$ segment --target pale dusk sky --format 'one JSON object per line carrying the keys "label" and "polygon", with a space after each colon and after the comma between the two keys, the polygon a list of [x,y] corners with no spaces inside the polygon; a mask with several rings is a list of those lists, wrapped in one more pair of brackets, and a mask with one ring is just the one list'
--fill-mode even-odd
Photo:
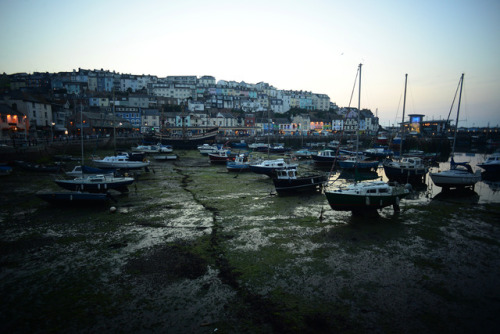
{"label": "pale dusk sky", "polygon": [[[252,83],[265,82],[279,89],[311,91],[326,94],[339,106],[348,106],[358,65],[363,63],[361,107],[370,109],[378,115],[382,126],[401,122],[405,73],[409,74],[406,113],[424,114],[426,119],[446,119],[461,75],[465,73],[464,88],[459,126],[500,126],[500,0],[347,1],[325,0],[293,1],[250,1],[194,0],[172,1],[118,1],[0,0],[0,73],[71,71],[75,69],[103,69],[122,73],[155,75],[161,77],[172,75],[212,75],[218,80]],[[357,94],[350,105],[357,106]],[[450,118],[456,118],[456,107]]]}

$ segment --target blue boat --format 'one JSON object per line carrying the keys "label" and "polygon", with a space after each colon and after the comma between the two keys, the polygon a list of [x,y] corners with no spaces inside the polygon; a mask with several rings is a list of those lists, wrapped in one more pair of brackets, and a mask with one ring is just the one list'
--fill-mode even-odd
{"label": "blue boat", "polygon": [[237,172],[250,171],[250,163],[246,154],[238,154],[240,155],[236,156],[234,161],[230,160],[227,160],[226,165],[227,169],[229,172],[233,171]]}
{"label": "blue boat", "polygon": [[339,160],[338,164],[339,164],[340,168],[345,169],[371,170],[373,169],[375,170],[378,168],[379,162],[378,160],[360,160],[358,157],[358,160],[355,156],[354,158],[350,158],[343,160]]}

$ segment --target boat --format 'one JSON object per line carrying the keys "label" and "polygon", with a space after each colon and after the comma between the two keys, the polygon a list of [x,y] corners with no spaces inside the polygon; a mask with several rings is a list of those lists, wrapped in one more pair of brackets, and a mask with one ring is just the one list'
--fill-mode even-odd
{"label": "boat", "polygon": [[211,163],[213,163],[218,164],[216,163],[225,164],[229,160],[234,160],[236,156],[236,154],[231,153],[231,151],[227,149],[221,149],[217,151],[218,152],[208,154],[210,162]]}
{"label": "boat", "polygon": [[295,151],[291,154],[294,156],[298,158],[299,159],[311,159],[314,154],[316,154],[316,152],[308,150],[309,149],[302,149]]}
{"label": "boat", "polygon": [[[403,145],[400,145],[399,154],[399,160],[395,161],[388,159],[383,162],[384,171],[387,177],[391,181],[397,181],[403,183],[423,183],[426,175],[429,169],[424,163],[423,159],[419,155],[421,154],[415,150],[410,150],[409,155],[404,157],[402,153]],[[401,136],[403,142],[404,140],[404,123],[406,99],[407,83],[407,73],[405,76],[405,84],[403,106],[403,113],[401,127]]]}
{"label": "boat", "polygon": [[266,160],[256,163],[250,164],[250,170],[255,173],[260,174],[264,174],[272,177],[276,174],[276,170],[284,169],[297,168],[298,164],[296,163],[291,163],[282,158],[277,159]]}
{"label": "boat", "polygon": [[460,93],[458,101],[457,114],[451,157],[450,162],[450,169],[429,174],[432,180],[435,185],[441,187],[445,190],[448,190],[452,188],[458,189],[466,187],[473,187],[481,178],[481,173],[478,169],[475,173],[468,162],[455,163],[454,159],[457,131],[458,133],[458,125],[462,92],[463,86],[464,74],[462,74],[459,82],[460,88]]}
{"label": "boat", "polygon": [[345,158],[344,156],[337,155],[337,151],[335,151],[330,149],[327,149],[319,151],[315,154],[312,154],[311,157],[316,164],[332,164],[335,162]]}
{"label": "boat", "polygon": [[425,152],[421,150],[413,149],[412,149],[407,152],[403,153],[402,156],[411,157],[423,157],[425,156]]}
{"label": "boat", "polygon": [[375,170],[377,169],[379,165],[379,161],[375,159],[375,160],[371,159],[367,157],[360,157],[357,155],[355,156],[351,156],[338,162],[340,168],[350,170]]}
{"label": "boat", "polygon": [[327,176],[323,174],[317,173],[310,174],[298,175],[297,168],[287,168],[276,171],[276,176],[272,178],[277,194],[291,194],[303,192],[308,192],[321,191],[325,182],[327,181]]}
{"label": "boat", "polygon": [[217,152],[221,147],[220,147],[216,144],[208,145],[210,144],[204,144],[197,147],[197,148],[202,155],[208,155],[208,154]]}
{"label": "boat", "polygon": [[384,145],[388,145],[388,138],[386,134],[384,133],[379,133],[375,140],[376,144],[386,146]]}
{"label": "boat", "polygon": [[[357,181],[341,185],[334,188],[331,184],[324,192],[330,206],[333,210],[340,211],[351,211],[355,214],[373,211],[392,205],[395,211],[399,211],[399,204],[401,200],[409,194],[409,190],[402,186],[396,183],[390,183],[379,180],[371,181]],[[359,82],[358,105],[358,110],[360,110],[361,84],[361,73],[362,63],[359,66]],[[359,170],[360,164],[354,163],[355,171]],[[357,154],[354,160],[359,160]],[[359,146],[356,143],[356,148]]]}
{"label": "boat", "polygon": [[144,140],[153,141],[157,141],[164,145],[171,145],[175,149],[195,149],[199,146],[205,143],[210,142],[215,142],[216,137],[218,133],[218,126],[208,130],[202,134],[194,134],[190,136],[182,135],[178,137],[172,136],[168,136],[157,134],[146,135]]}
{"label": "boat", "polygon": [[157,161],[170,161],[177,160],[178,156],[175,154],[162,154],[158,155],[154,155],[153,158]]}
{"label": "boat", "polygon": [[95,168],[90,166],[83,165],[77,165],[70,171],[64,173],[68,176],[78,177],[83,175],[94,174],[113,174],[117,171],[116,170]]}
{"label": "boat", "polygon": [[250,163],[246,154],[240,154],[235,157],[234,161],[230,160],[226,160],[226,167],[229,172],[234,171],[239,172],[250,171]]}
{"label": "boat", "polygon": [[357,182],[348,184],[332,190],[325,191],[325,194],[331,208],[336,211],[344,211],[361,212],[367,210],[376,210],[392,205],[397,211],[401,200],[409,194],[409,190],[402,186],[396,183],[389,183],[379,180],[377,181]]}
{"label": "boat", "polygon": [[3,176],[10,175],[12,171],[12,167],[11,167],[7,165],[0,165],[0,176]]}
{"label": "boat", "polygon": [[476,165],[481,168],[486,172],[490,174],[493,173],[499,173],[500,171],[500,153],[493,153],[482,163]]}
{"label": "boat", "polygon": [[70,190],[76,191],[97,192],[106,192],[111,189],[125,193],[129,191],[127,186],[131,184],[135,181],[133,177],[117,177],[110,175],[96,174],[98,175],[90,175],[78,177],[70,180],[59,179],[54,181],[57,185],[65,189]]}
{"label": "boat", "polygon": [[126,153],[122,153],[115,156],[107,156],[102,159],[94,159],[93,161],[97,168],[111,169],[138,169],[149,166],[150,162],[147,160],[134,160],[130,159],[130,155]]}
{"label": "boat", "polygon": [[56,192],[36,193],[37,197],[51,204],[61,205],[76,204],[90,205],[105,204],[112,198],[108,193],[94,193],[74,191],[75,192]]}
{"label": "boat", "polygon": [[278,154],[287,152],[290,149],[286,148],[285,148],[284,144],[272,144],[274,145],[270,145],[268,150],[270,154],[271,153],[275,153]]}
{"label": "boat", "polygon": [[386,147],[373,147],[375,148],[370,148],[365,150],[364,153],[367,157],[379,159],[383,159],[394,155],[394,152]]}
{"label": "boat", "polygon": [[269,144],[263,143],[252,143],[248,145],[248,148],[253,150],[256,151],[267,151],[270,146]]}
{"label": "boat", "polygon": [[15,161],[15,165],[21,169],[27,171],[33,172],[50,173],[57,173],[61,171],[64,165],[65,164],[52,164],[48,165],[21,161],[17,160],[19,161]]}
{"label": "boat", "polygon": [[155,153],[169,153],[173,152],[173,149],[171,145],[163,145],[159,143],[155,145],[138,145],[137,147],[133,147],[132,150],[134,152]]}
{"label": "boat", "polygon": [[419,157],[403,157],[401,160],[397,161],[388,160],[384,161],[383,165],[384,171],[387,177],[391,181],[397,181],[403,183],[422,183],[429,169],[424,163],[423,159]]}
{"label": "boat", "polygon": [[433,173],[429,173],[432,180],[435,185],[447,189],[456,188],[473,187],[477,182],[481,180],[481,171],[477,170],[475,173],[469,163],[467,162],[456,163],[452,156],[450,163],[450,169]]}
{"label": "boat", "polygon": [[246,140],[240,140],[240,142],[231,142],[230,145],[232,148],[247,148],[248,146],[246,142],[244,141]]}

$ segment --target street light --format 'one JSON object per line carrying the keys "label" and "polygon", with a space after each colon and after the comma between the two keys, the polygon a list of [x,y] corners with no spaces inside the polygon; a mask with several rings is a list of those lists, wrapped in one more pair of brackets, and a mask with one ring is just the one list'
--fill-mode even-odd
{"label": "street light", "polygon": [[51,142],[53,142],[54,138],[53,128],[55,124],[53,121],[51,124]]}

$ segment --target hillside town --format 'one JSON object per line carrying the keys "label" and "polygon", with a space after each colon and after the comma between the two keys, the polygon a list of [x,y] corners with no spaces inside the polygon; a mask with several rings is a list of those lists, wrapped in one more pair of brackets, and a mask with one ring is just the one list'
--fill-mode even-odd
{"label": "hillside town", "polygon": [[[194,133],[198,132],[207,127],[220,127],[222,134],[251,135],[271,131],[284,134],[307,133],[315,132],[319,133],[342,129],[346,109],[337,107],[327,95],[301,91],[282,91],[266,83],[251,84],[220,80],[218,83],[213,76],[168,76],[162,79],[156,76],[123,74],[102,70],[77,70],[70,72],[2,75],[2,138],[20,134],[27,137],[68,136],[76,135],[78,131],[76,115],[81,109],[84,115],[84,135],[108,134],[115,126],[119,132],[138,134],[154,131],[173,131],[184,126]],[[377,122],[371,112],[363,112],[363,124],[367,124],[367,131],[377,131]],[[300,110],[289,120],[285,114],[291,110]],[[313,111],[325,112],[322,118],[314,116]]]}
{"label": "hillside town", "polygon": [[[85,70],[80,68],[71,72],[3,74],[0,78],[0,141],[7,143],[14,138],[30,142],[40,140],[68,138],[79,136],[81,127],[85,136],[109,136],[113,133],[130,136],[138,136],[149,133],[161,133],[171,136],[199,134],[209,128],[218,128],[220,136],[257,136],[270,133],[284,136],[305,135],[325,136],[340,132],[353,133],[357,128],[362,134],[375,135],[381,131],[398,132],[399,125],[392,129],[382,129],[377,118],[371,110],[358,110],[352,107],[340,107],[325,94],[302,91],[281,90],[263,82],[252,84],[241,82],[218,80],[212,76],[169,76],[162,78],[152,75],[122,74],[105,70]],[[409,115],[409,121],[404,123],[410,134],[436,135],[449,127],[450,122],[446,120],[432,121],[424,120],[424,115]]]}

